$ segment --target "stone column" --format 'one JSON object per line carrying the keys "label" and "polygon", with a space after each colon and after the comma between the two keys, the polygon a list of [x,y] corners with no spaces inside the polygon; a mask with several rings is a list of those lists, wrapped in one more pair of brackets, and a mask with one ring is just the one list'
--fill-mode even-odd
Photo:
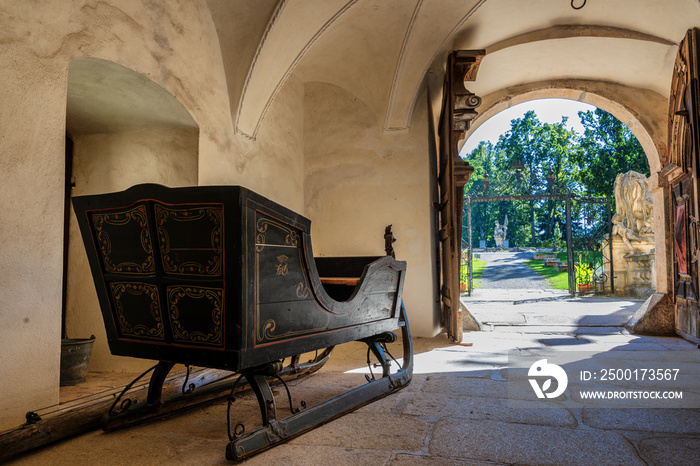
{"label": "stone column", "polygon": [[673,262],[671,253],[673,249],[670,215],[665,207],[670,205],[669,194],[667,187],[666,180],[662,173],[656,172],[650,176],[650,189],[653,200],[654,209],[653,213],[654,219],[655,269],[656,289],[657,293],[672,293],[672,272]]}

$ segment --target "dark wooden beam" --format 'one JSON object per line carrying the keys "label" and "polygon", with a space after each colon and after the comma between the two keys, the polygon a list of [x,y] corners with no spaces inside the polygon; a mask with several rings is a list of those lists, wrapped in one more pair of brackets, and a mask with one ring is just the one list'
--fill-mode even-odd
{"label": "dark wooden beam", "polygon": [[[86,401],[80,399],[58,406],[56,411],[45,414],[39,410],[37,415],[40,419],[11,430],[0,433],[0,463],[42,446],[99,428],[102,420],[118,394],[123,390],[121,386],[105,393],[104,396]],[[164,408],[159,412],[161,417],[215,400],[226,395],[235,381],[234,373],[216,369],[201,369],[191,373],[188,382],[194,384],[196,388],[190,395],[182,395],[182,386],[184,378],[182,373],[173,375],[166,380],[163,391]],[[148,383],[144,382],[130,391],[128,397],[134,400],[145,400],[148,390]]]}

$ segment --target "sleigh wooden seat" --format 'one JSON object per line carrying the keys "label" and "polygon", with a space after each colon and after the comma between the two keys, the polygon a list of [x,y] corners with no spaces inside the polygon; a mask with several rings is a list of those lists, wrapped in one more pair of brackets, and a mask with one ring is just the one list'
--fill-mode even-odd
{"label": "sleigh wooden seat", "polygon": [[[264,428],[249,434],[233,431],[226,456],[234,461],[257,453],[404,386],[412,376],[412,351],[410,333],[401,300],[406,264],[391,257],[313,258],[309,220],[245,188],[232,186],[177,188],[141,184],[120,193],[75,197],[73,201],[97,291],[111,352],[117,355],[157,360],[145,409],[157,412],[161,405],[160,392],[165,376],[176,363],[236,371],[246,378],[259,401]],[[381,364],[382,376],[352,391],[278,421],[268,379],[281,373],[299,371],[298,355],[358,339],[366,342]],[[393,375],[383,347],[396,336],[391,331],[401,328],[403,336],[403,365]],[[291,358],[290,368],[282,366],[282,359]]]}

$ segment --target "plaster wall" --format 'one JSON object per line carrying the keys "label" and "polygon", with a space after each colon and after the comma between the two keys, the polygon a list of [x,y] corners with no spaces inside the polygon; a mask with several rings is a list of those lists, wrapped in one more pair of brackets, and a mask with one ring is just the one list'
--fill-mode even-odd
{"label": "plaster wall", "polygon": [[[0,346],[0,429],[17,426],[23,422],[24,414],[30,407],[38,408],[58,401],[61,304],[63,198],[64,107],[65,99],[60,90],[65,85],[65,76],[57,66],[42,67],[35,56],[19,56],[0,39],[0,64],[14,61],[13,66],[0,66],[0,191]],[[0,38],[8,33],[1,25]],[[37,68],[43,68],[40,75]]]}
{"label": "plaster wall", "polygon": [[235,116],[249,71],[269,23],[280,0],[206,0],[219,38],[223,64],[226,77],[230,107]]}
{"label": "plaster wall", "polygon": [[212,158],[205,163],[200,160],[200,184],[212,185],[227,184],[236,184],[244,186],[297,212],[304,214],[304,123],[305,119],[304,106],[304,84],[294,76],[290,76],[280,90],[261,123],[255,141],[241,135],[237,138],[235,146],[221,153],[220,158]]}
{"label": "plaster wall", "polygon": [[[197,165],[198,133],[197,129],[169,128],[147,128],[142,130],[118,133],[80,135],[74,138],[73,175],[75,186],[72,192],[74,196],[103,193],[123,190],[140,183],[156,183],[172,187],[181,186],[192,186],[197,184]],[[66,304],[66,337],[71,338],[87,338],[91,335],[96,335],[90,366],[90,371],[120,371],[135,372],[143,370],[153,364],[149,361],[111,355],[95,289],[92,280],[84,245],[78,228],[76,216],[71,207]]]}
{"label": "plaster wall", "polygon": [[396,258],[407,261],[407,273],[404,291],[404,298],[413,334],[420,336],[433,336],[439,331],[433,291],[434,257],[430,230],[432,210],[431,204],[427,106],[420,100],[409,133],[402,135],[388,135],[381,132],[383,116],[373,112],[370,106],[342,88],[329,84],[316,82],[305,85],[305,178],[304,190],[307,216],[311,219],[314,255],[321,256],[364,255],[384,255],[383,231],[391,223],[397,240],[395,244]]}
{"label": "plaster wall", "polygon": [[[293,169],[278,163],[290,146],[299,151],[301,144],[299,111],[289,113],[273,108],[263,130],[271,142],[243,147],[234,133],[218,37],[207,5],[204,1],[176,0],[166,2],[53,0],[50,8],[33,2],[0,1],[0,128],[0,203],[0,277],[0,394],[0,431],[23,423],[25,412],[58,403],[63,243],[63,205],[67,80],[69,64],[77,58],[94,57],[119,64],[141,74],[170,93],[185,107],[199,128],[197,171],[188,162],[181,165],[168,163],[165,172],[153,157],[149,166],[149,179],[133,177],[119,168],[120,178],[114,178],[106,165],[94,164],[91,169],[105,177],[104,184],[85,186],[86,190],[120,189],[133,182],[151,181],[182,184],[244,184],[292,208],[303,207],[301,168],[297,162]],[[139,141],[139,135],[94,134],[77,143],[78,152],[108,141],[109,151],[120,147],[151,155],[162,151]],[[300,89],[295,92],[281,91],[279,98],[285,110],[299,102]],[[270,187],[269,180],[283,171],[287,180]],[[121,167],[121,162],[109,161],[109,168]],[[276,126],[282,117],[287,125]],[[264,151],[275,152],[268,158]]]}

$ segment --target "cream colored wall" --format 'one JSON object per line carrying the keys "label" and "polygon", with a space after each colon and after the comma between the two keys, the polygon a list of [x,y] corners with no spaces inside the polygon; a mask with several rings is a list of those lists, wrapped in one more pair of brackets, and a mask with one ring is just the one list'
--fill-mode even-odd
{"label": "cream colored wall", "polygon": [[73,196],[104,193],[126,189],[138,183],[157,183],[169,186],[191,186],[197,184],[198,174],[198,133],[197,129],[169,128],[146,128],[139,130],[120,133],[79,135],[73,138],[74,143],[73,176],[75,184]]}
{"label": "cream colored wall", "polygon": [[[17,45],[3,43],[0,47],[0,63],[14,65],[0,67],[0,161],[0,278],[0,430],[21,424],[27,411],[48,405],[58,400],[61,303],[63,196],[64,109],[65,101],[61,86],[65,86],[65,72],[57,65],[43,67],[41,74],[36,72],[42,61],[32,53],[17,50]],[[1,34],[5,35],[9,32],[0,26]]]}
{"label": "cream colored wall", "polygon": [[[301,149],[301,85],[294,81],[281,92],[262,128],[266,141],[241,146],[233,130],[231,110],[218,39],[210,13],[204,0],[173,0],[168,2],[55,0],[50,8],[38,7],[33,3],[0,1],[0,62],[7,66],[0,66],[0,197],[2,203],[0,227],[0,311],[0,430],[23,424],[25,412],[58,403],[59,354],[61,318],[63,201],[67,76],[70,60],[89,56],[114,62],[140,73],[169,92],[184,105],[200,129],[197,152],[199,157],[198,180],[200,184],[243,184],[296,209],[303,207]],[[125,135],[92,135],[76,145],[79,151],[87,150],[102,138],[111,138],[109,148],[128,147],[140,153],[161,153]],[[164,173],[154,164],[150,173],[157,179],[139,180],[169,182],[191,169],[184,167]],[[137,178],[115,180],[106,174],[104,165],[94,164],[94,170],[103,172],[110,187],[123,187]],[[283,157],[291,157],[289,165],[279,164]],[[180,183],[191,182],[188,172]],[[282,174],[286,176],[283,182],[273,182]],[[92,283],[81,283],[80,287],[92,287]],[[76,327],[75,332],[91,330]]]}
{"label": "cream colored wall", "polygon": [[303,190],[304,178],[304,84],[292,75],[286,82],[276,97],[259,129],[257,137],[254,141],[240,135],[236,140],[234,145],[223,150],[220,156],[200,160],[200,184],[212,185],[225,184],[240,184],[293,210],[304,213],[304,194]]}
{"label": "cream colored wall", "polygon": [[433,336],[438,332],[433,291],[433,246],[431,240],[430,222],[432,214],[428,149],[427,108],[421,104],[416,109],[410,132],[403,135],[388,135],[381,132],[383,116],[373,113],[370,106],[337,86],[321,83],[307,83],[305,106],[305,181],[304,188],[307,216],[311,219],[314,254],[318,256],[367,255],[384,255],[383,233],[386,225],[394,224],[396,257],[408,262],[404,298],[413,334],[420,336]]}
{"label": "cream colored wall", "polygon": [[[119,191],[140,183],[157,183],[172,187],[197,185],[198,167],[198,131],[193,129],[173,128],[145,128],[140,130],[121,133],[80,135],[74,138],[73,177],[75,184],[72,194],[76,196]],[[71,216],[68,261],[68,282],[66,300],[66,337],[71,338],[85,338],[96,335],[90,366],[90,371],[122,371],[133,372],[145,370],[152,362],[131,358],[112,356],[107,345],[107,337],[94,286],[86,286],[93,284],[85,250],[74,213],[71,207]]]}
{"label": "cream colored wall", "polygon": [[[303,83],[292,73],[286,79],[266,112],[254,139],[243,134],[215,140],[223,157],[200,157],[200,184],[214,185],[235,183],[245,186],[298,212],[303,212],[304,206],[303,187],[303,104],[304,92]],[[234,124],[250,69],[259,51],[259,43],[264,37],[267,26],[279,0],[257,0],[253,2],[245,0],[207,0],[220,42],[231,114]],[[274,50],[279,55],[283,54],[281,50]]]}

